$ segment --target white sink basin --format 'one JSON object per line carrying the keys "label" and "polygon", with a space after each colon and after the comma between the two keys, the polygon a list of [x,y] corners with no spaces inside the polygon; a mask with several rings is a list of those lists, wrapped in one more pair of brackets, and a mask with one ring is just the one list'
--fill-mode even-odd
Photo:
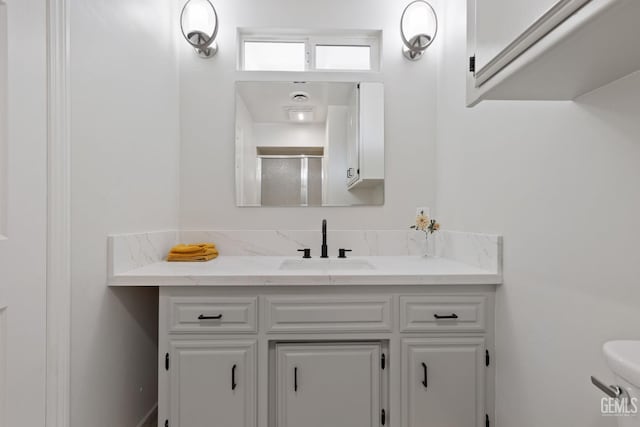
{"label": "white sink basin", "polygon": [[609,366],[613,372],[635,386],[640,388],[640,341],[611,341],[604,344],[603,350]]}
{"label": "white sink basin", "polygon": [[281,270],[372,270],[376,268],[366,260],[362,259],[289,259],[282,262],[279,268]]}

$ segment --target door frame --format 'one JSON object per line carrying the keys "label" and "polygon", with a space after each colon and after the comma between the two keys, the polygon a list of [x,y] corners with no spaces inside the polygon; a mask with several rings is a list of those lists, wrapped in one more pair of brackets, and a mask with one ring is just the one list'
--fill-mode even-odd
{"label": "door frame", "polygon": [[71,315],[71,168],[70,158],[71,143],[70,132],[70,17],[69,12],[70,0],[47,0],[47,94],[48,98],[47,113],[48,120],[47,129],[47,225],[46,300],[46,427],[70,427],[70,359]]}

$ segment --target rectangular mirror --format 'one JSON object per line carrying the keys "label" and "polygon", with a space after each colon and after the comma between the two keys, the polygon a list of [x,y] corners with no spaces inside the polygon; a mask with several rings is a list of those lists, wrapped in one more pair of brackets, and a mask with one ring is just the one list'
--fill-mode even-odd
{"label": "rectangular mirror", "polygon": [[236,82],[236,201],[238,206],[337,206],[382,205],[384,201],[384,90],[381,82]]}

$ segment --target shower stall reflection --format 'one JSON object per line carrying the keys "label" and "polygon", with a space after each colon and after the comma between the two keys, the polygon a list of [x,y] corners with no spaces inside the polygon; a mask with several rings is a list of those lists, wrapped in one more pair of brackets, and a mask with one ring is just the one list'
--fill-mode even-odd
{"label": "shower stall reflection", "polygon": [[258,157],[258,175],[261,181],[259,186],[261,206],[322,206],[322,184],[323,180],[322,169],[322,156],[302,155],[290,155],[270,156],[264,155]]}

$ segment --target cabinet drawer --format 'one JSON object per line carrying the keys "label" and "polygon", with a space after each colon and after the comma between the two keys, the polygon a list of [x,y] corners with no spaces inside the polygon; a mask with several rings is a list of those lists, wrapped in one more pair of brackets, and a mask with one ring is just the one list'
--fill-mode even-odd
{"label": "cabinet drawer", "polygon": [[486,300],[485,296],[402,296],[400,300],[400,324],[401,332],[448,331],[480,332],[485,330],[486,317],[485,312]]}
{"label": "cabinet drawer", "polygon": [[256,314],[257,298],[230,298],[174,297],[169,300],[169,333],[203,333],[216,332],[253,333],[257,332],[256,321]]}
{"label": "cabinet drawer", "polygon": [[391,296],[343,297],[330,298],[321,295],[320,297],[266,297],[266,324],[268,332],[315,332],[336,331],[349,332],[372,331],[391,331]]}

